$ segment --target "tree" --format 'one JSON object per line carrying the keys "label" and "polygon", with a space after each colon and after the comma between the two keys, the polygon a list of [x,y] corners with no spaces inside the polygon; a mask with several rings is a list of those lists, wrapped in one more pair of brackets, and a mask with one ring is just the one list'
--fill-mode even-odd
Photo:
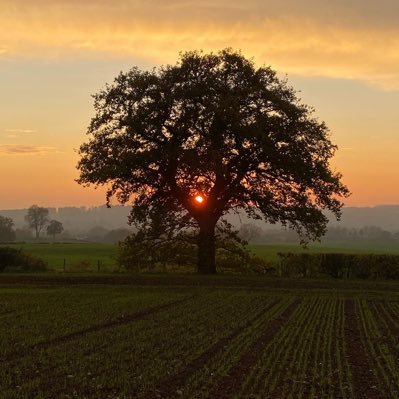
{"label": "tree", "polygon": [[257,67],[240,53],[227,49],[215,54],[204,54],[200,52],[185,52],[177,64],[146,71],[135,68],[118,76],[113,83],[94,96],[95,115],[88,128],[89,140],[80,146],[79,177],[80,184],[108,185],[107,204],[114,196],[121,203],[132,202],[130,221],[139,227],[158,214],[164,215],[165,229],[170,221],[176,229],[194,225],[198,230],[198,272],[203,273],[215,273],[215,225],[228,211],[243,209],[251,218],[261,218],[270,223],[280,222],[296,230],[304,240],[317,239],[325,232],[327,219],[322,211],[329,210],[339,219],[342,205],[340,198],[349,195],[348,189],[341,182],[341,174],[330,170],[329,161],[337,149],[330,140],[327,126],[313,117],[313,110],[300,102],[294,90],[269,67]]}
{"label": "tree", "polygon": [[240,238],[248,242],[259,242],[263,237],[263,233],[262,229],[258,226],[254,224],[250,223],[245,223],[240,226],[238,233],[238,234]]}
{"label": "tree", "polygon": [[104,235],[103,240],[106,242],[115,243],[119,243],[117,242],[122,241],[131,234],[132,234],[132,230],[131,229],[123,228],[116,228],[118,229],[113,229],[109,231]]}
{"label": "tree", "polygon": [[45,208],[40,207],[37,205],[33,205],[29,208],[25,219],[28,223],[29,227],[35,231],[35,236],[38,240],[40,233],[43,229],[49,222],[48,216],[49,210]]}
{"label": "tree", "polygon": [[5,217],[1,215],[0,216],[0,242],[8,242],[15,241],[16,236],[15,232],[13,228],[14,227],[14,223],[12,218]]}
{"label": "tree", "polygon": [[46,229],[47,235],[49,235],[53,237],[54,240],[55,236],[55,235],[60,234],[64,231],[63,224],[60,222],[56,220],[51,220],[48,225]]}
{"label": "tree", "polygon": [[102,226],[94,226],[88,230],[87,235],[87,239],[91,241],[97,242],[101,242],[105,240],[104,239],[105,235],[109,232],[109,230]]}
{"label": "tree", "polygon": [[32,240],[33,236],[32,231],[29,229],[25,227],[23,228],[17,228],[15,232],[16,234],[16,240],[19,241],[27,241]]}

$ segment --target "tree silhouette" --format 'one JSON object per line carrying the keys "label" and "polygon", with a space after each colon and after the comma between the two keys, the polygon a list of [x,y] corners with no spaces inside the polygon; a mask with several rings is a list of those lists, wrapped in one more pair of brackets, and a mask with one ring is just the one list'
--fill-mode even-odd
{"label": "tree silhouette", "polygon": [[16,235],[14,229],[13,230],[14,224],[13,219],[11,218],[0,215],[0,242],[7,242],[14,241],[16,237]]}
{"label": "tree silhouette", "polygon": [[107,202],[114,196],[121,203],[132,202],[131,222],[141,225],[149,222],[156,215],[162,214],[166,232],[169,226],[176,228],[196,226],[198,230],[198,271],[202,273],[215,273],[215,227],[220,218],[230,210],[243,209],[250,217],[261,218],[272,223],[280,222],[293,228],[305,239],[315,239],[324,234],[327,220],[322,210],[330,210],[338,219],[342,205],[340,198],[348,195],[348,190],[340,181],[341,175],[330,169],[329,162],[336,149],[329,139],[329,132],[325,124],[314,118],[312,109],[300,102],[294,90],[269,67],[256,68],[253,62],[239,53],[226,49],[216,54],[204,54],[200,52],[185,52],[176,65],[145,71],[135,68],[118,76],[113,83],[94,96],[95,115],[88,129],[89,140],[80,147],[80,184],[108,185]]}
{"label": "tree silhouette", "polygon": [[63,224],[60,222],[56,220],[51,220],[48,225],[46,229],[46,233],[54,238],[55,238],[55,235],[60,234],[64,231]]}
{"label": "tree silhouette", "polygon": [[48,224],[49,220],[48,218],[49,210],[45,208],[40,207],[37,205],[33,205],[29,208],[25,219],[28,223],[29,227],[35,231],[35,238],[38,239],[43,228]]}

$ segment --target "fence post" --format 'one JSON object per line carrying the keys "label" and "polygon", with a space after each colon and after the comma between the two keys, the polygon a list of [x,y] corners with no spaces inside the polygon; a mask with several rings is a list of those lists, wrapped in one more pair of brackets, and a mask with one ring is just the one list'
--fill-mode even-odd
{"label": "fence post", "polygon": [[99,273],[100,271],[100,260],[97,261],[97,267]]}
{"label": "fence post", "polygon": [[65,273],[66,269],[66,260],[64,257],[63,262],[63,270]]}

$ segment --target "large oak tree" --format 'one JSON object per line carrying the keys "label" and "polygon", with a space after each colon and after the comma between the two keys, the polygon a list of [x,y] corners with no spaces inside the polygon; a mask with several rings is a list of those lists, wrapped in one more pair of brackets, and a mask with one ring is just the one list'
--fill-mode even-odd
{"label": "large oak tree", "polygon": [[[313,116],[313,110],[301,102],[294,90],[269,67],[257,67],[240,53],[227,49],[215,54],[192,52],[183,53],[177,64],[146,71],[135,68],[118,76],[113,83],[94,96],[95,115],[88,129],[89,140],[80,147],[80,184],[108,185],[107,202],[115,196],[120,203],[132,202],[132,221],[141,224],[162,213],[165,226],[169,223],[179,228],[196,225],[198,232],[198,271],[202,273],[215,273],[215,226],[219,219],[229,211],[242,209],[251,217],[263,219],[272,223],[280,222],[296,230],[304,239],[316,239],[325,232],[327,218],[322,211],[329,210],[339,219],[342,203],[340,198],[347,196],[348,191],[341,181],[341,175],[331,169],[329,162],[337,148],[330,142],[328,127]],[[203,202],[198,202],[197,196],[203,197]]]}

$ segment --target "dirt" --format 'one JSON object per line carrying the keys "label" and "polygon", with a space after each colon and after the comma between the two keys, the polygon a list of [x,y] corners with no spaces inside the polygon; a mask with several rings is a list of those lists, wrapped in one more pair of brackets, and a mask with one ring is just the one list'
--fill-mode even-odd
{"label": "dirt", "polygon": [[351,299],[347,299],[345,303],[345,337],[346,351],[352,376],[354,398],[359,399],[385,399],[387,395],[381,394],[379,384],[377,378],[371,369],[372,367],[370,356],[363,344],[362,339],[362,334],[360,326],[360,321],[357,308],[355,302]]}

